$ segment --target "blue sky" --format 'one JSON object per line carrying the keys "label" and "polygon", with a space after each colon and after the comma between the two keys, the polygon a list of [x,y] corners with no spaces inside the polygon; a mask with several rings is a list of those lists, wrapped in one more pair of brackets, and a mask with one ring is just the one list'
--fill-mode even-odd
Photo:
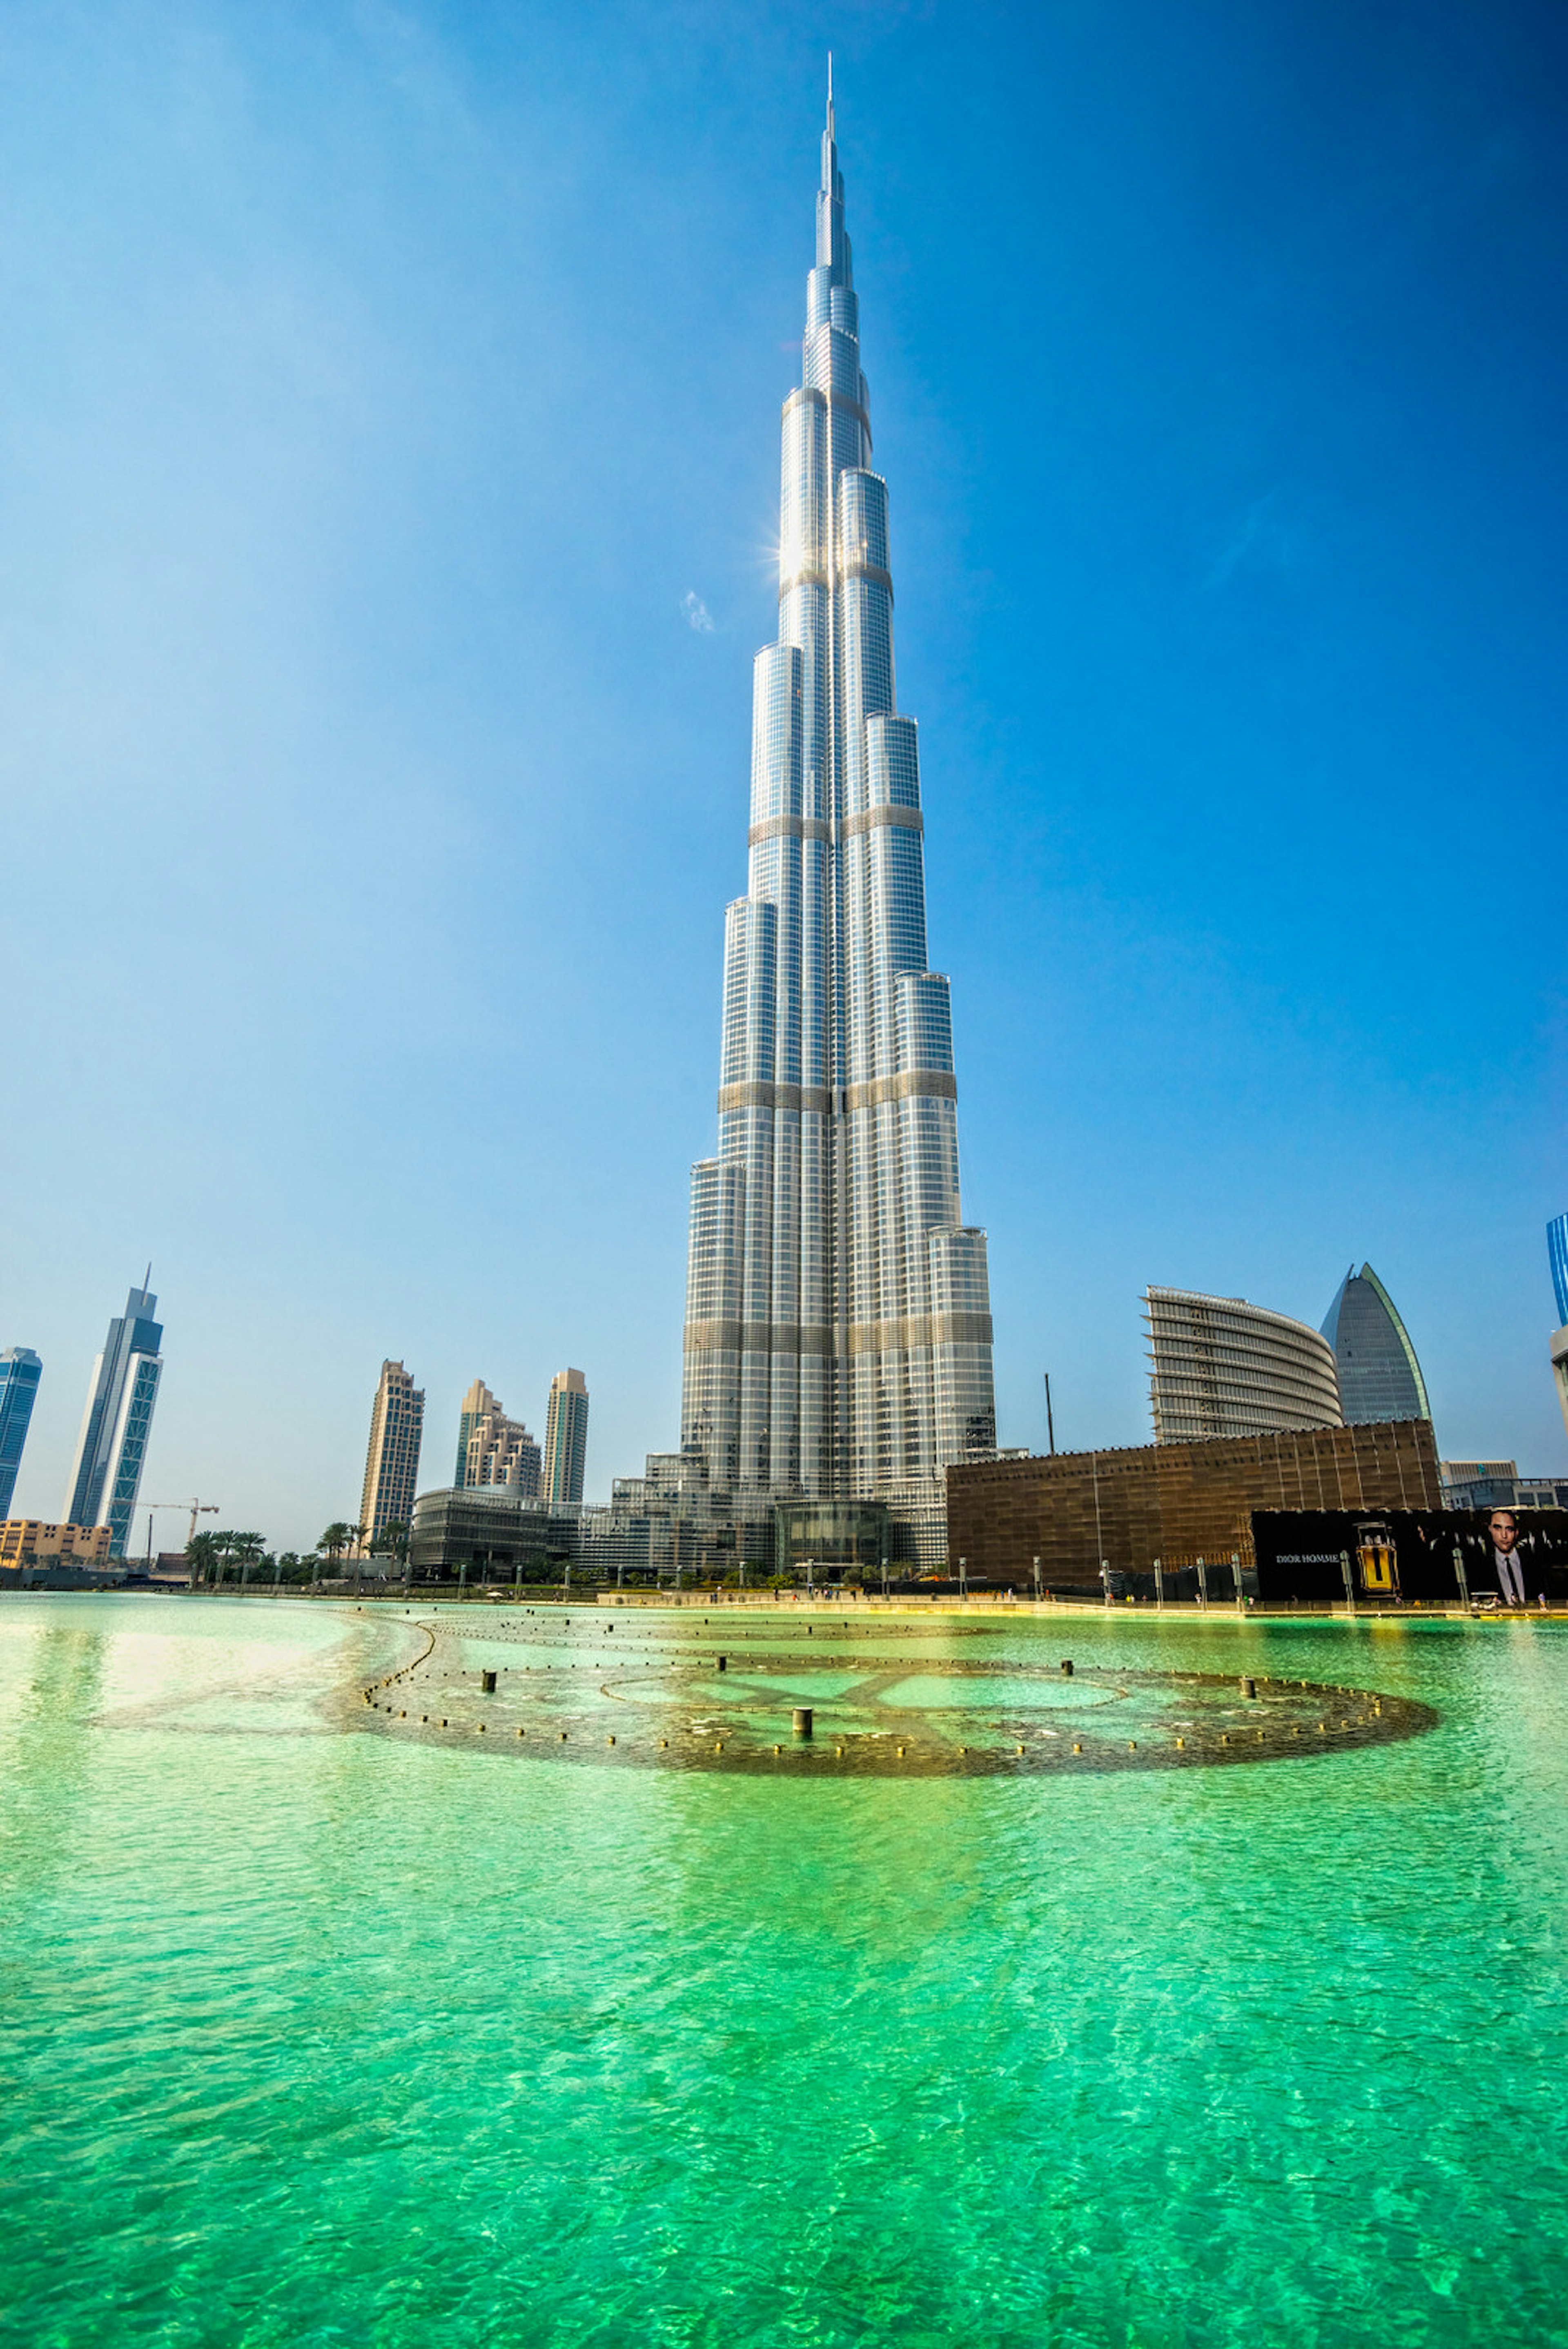
{"label": "blue sky", "polygon": [[1230,1292],[1318,1322],[1347,1264],[1370,1258],[1402,1309],[1427,1370],[1442,1450],[1568,1463],[1549,1373],[1545,1219],[1568,1205],[1563,1125],[1564,357],[1568,30],[1550,6],[1133,0],[1033,6],[210,5],[18,1],[0,38],[0,812],[6,956],[0,1342],[37,1347],[45,1382],[16,1505],[56,1515],[94,1350],[150,1257],[168,1334],[147,1494],[197,1492],[287,1545],[354,1509],[381,1357],[404,1358],[428,1392],[424,1484],[446,1480],[461,1391],[478,1374],[538,1430],[551,1372],[580,1364],[592,1389],[591,1490],[676,1440],[688,1165],[712,1146],[722,906],[743,887],[750,657],[773,633],[778,403],[796,377],[826,52],[832,44],[878,462],[891,484],[901,704],[922,720],[932,960],[954,978],[966,1213],[990,1228],[1002,1440],[1042,1442],[1041,1371],[1050,1368],[1064,1445],[1146,1440],[1139,1292],[1148,1280]]}

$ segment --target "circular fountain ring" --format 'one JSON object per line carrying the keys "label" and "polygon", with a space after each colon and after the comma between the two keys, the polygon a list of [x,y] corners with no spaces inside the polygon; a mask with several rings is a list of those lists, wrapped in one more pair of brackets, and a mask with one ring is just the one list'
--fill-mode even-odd
{"label": "circular fountain ring", "polygon": [[[502,1670],[495,1692],[483,1692],[479,1669],[454,1673],[438,1660],[454,1643],[494,1648],[496,1628],[438,1623],[433,1654],[407,1668],[397,1690],[365,1692],[361,1725],[402,1737],[583,1764],[727,1771],[794,1777],[1006,1775],[1202,1767],[1293,1759],[1403,1740],[1433,1728],[1438,1716],[1428,1706],[1382,1692],[1290,1680],[1183,1671],[1123,1671],[1079,1663],[1069,1678],[1054,1664],[963,1658],[843,1656],[825,1639],[819,1654],[727,1655],[725,1670],[709,1649],[610,1660],[569,1654]],[[795,1729],[796,1712],[809,1714],[809,1734]],[[534,1652],[551,1637],[542,1630],[531,1637]]]}

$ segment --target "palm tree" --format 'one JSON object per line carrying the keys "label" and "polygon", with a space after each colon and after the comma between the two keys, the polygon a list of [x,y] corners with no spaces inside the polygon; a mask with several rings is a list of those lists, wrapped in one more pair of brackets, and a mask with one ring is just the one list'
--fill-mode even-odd
{"label": "palm tree", "polygon": [[232,1532],[225,1537],[230,1555],[239,1562],[241,1568],[241,1583],[243,1590],[252,1568],[265,1553],[265,1536],[258,1531]]}
{"label": "palm tree", "polygon": [[357,1536],[358,1529],[346,1521],[334,1521],[324,1532],[317,1544],[317,1551],[324,1552],[331,1563],[336,1564],[346,1548],[351,1546]]}
{"label": "palm tree", "polygon": [[221,1537],[204,1530],[194,1535],[188,1542],[185,1553],[186,1561],[191,1568],[192,1587],[210,1578],[219,1555],[218,1546]]}

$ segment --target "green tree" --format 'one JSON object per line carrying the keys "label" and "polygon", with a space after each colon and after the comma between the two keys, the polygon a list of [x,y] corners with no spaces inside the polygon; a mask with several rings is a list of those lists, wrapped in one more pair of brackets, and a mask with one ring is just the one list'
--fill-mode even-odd
{"label": "green tree", "polygon": [[184,1555],[191,1570],[193,1586],[212,1580],[219,1555],[219,1537],[208,1531],[202,1531],[196,1534],[188,1541]]}
{"label": "green tree", "polygon": [[317,1544],[317,1550],[325,1554],[330,1563],[336,1564],[356,1538],[357,1528],[346,1521],[335,1521],[326,1528]]}

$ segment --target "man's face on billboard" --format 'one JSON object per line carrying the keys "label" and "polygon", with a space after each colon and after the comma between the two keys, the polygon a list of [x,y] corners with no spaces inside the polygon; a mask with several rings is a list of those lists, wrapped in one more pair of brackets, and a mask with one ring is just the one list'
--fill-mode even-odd
{"label": "man's face on billboard", "polygon": [[1505,1554],[1512,1551],[1519,1538],[1516,1519],[1510,1513],[1495,1513],[1490,1519],[1490,1533],[1495,1549]]}

